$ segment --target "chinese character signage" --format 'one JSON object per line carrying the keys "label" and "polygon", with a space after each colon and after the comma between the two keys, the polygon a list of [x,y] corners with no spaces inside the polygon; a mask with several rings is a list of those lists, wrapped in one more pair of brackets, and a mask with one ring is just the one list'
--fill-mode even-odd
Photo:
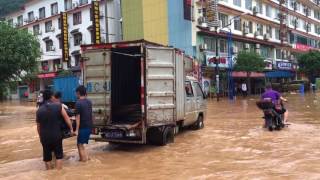
{"label": "chinese character signage", "polygon": [[206,3],[206,14],[205,12],[206,16],[205,16],[208,26],[209,27],[217,27],[219,26],[218,9],[218,4],[217,0],[207,0]]}
{"label": "chinese character signage", "polygon": [[62,12],[64,13],[61,13],[61,27],[62,43],[62,55],[63,61],[68,61],[70,60],[69,53],[69,45],[68,28],[68,17],[66,12]]}
{"label": "chinese character signage", "polygon": [[307,52],[308,51],[312,49],[312,47],[307,45],[297,43],[293,45],[294,48],[298,50]]}
{"label": "chinese character signage", "polygon": [[293,66],[291,62],[289,62],[277,61],[276,65],[277,67],[277,69],[282,70],[292,70],[293,68]]}
{"label": "chinese character signage", "polygon": [[99,5],[99,1],[92,1],[92,6],[93,26],[94,42],[95,44],[99,44],[101,43],[101,39],[100,22],[100,14]]}

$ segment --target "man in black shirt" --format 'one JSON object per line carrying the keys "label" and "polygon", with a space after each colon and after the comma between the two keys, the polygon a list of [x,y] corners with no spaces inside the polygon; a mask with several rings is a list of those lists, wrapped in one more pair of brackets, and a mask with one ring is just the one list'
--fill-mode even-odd
{"label": "man in black shirt", "polygon": [[72,124],[65,110],[60,103],[53,103],[52,98],[53,93],[49,90],[45,90],[43,93],[43,97],[44,103],[38,109],[36,114],[37,128],[40,139],[43,149],[43,160],[45,163],[46,169],[48,170],[52,168],[51,164],[52,158],[52,152],[54,152],[56,159],[55,165],[57,169],[62,169],[62,165],[63,151],[62,143],[61,118],[63,118],[69,127],[71,132],[73,132]]}
{"label": "man in black shirt", "polygon": [[85,149],[84,144],[88,144],[88,142],[90,137],[92,126],[92,105],[91,101],[86,98],[87,93],[86,92],[86,88],[83,86],[79,86],[76,90],[77,95],[78,99],[75,106],[76,108],[76,125],[77,123],[76,133],[78,133],[77,144],[79,153],[80,161],[84,161],[84,162],[88,160],[88,155]]}

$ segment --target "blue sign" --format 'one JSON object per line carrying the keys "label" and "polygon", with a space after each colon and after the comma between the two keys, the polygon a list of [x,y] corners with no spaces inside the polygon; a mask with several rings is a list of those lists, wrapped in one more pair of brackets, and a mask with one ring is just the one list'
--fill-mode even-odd
{"label": "blue sign", "polygon": [[276,64],[277,69],[282,70],[292,70],[293,68],[292,63],[291,62],[277,61]]}

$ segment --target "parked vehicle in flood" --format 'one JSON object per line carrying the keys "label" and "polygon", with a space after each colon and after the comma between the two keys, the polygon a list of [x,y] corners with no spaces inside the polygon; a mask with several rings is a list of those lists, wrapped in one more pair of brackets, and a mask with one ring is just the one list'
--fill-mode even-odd
{"label": "parked vehicle in flood", "polygon": [[186,76],[187,72],[192,71],[192,59],[187,57],[179,50],[169,47],[165,47],[144,41],[135,41],[133,42],[125,42],[97,45],[86,45],[82,46],[82,59],[85,60],[83,72],[84,76],[84,83],[87,87],[88,97],[93,102],[94,120],[94,133],[100,136],[93,138],[97,141],[105,141],[119,143],[134,143],[143,144],[148,143],[160,145],[164,145],[174,140],[174,134],[178,132],[179,128],[189,126],[199,129],[204,128],[204,120],[206,116],[206,105],[205,98],[200,84],[196,79]]}

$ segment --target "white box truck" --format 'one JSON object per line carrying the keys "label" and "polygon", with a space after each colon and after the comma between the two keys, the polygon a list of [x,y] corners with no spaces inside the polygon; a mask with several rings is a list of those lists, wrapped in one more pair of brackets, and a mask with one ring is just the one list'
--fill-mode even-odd
{"label": "white box truck", "polygon": [[93,139],[97,141],[104,141],[116,143],[137,143],[142,144],[149,143],[159,145],[164,145],[174,140],[174,136],[180,128],[187,126],[191,126],[195,129],[200,129],[204,127],[204,120],[206,116],[206,104],[204,95],[201,86],[197,80],[191,77],[187,77],[186,73],[192,70],[192,59],[187,57],[180,51],[174,48],[162,46],[141,40],[140,41],[122,42],[108,44],[92,45],[85,45],[81,46],[83,65],[83,73],[84,85],[87,87],[88,97],[93,103],[94,123],[93,133],[97,135]]}

